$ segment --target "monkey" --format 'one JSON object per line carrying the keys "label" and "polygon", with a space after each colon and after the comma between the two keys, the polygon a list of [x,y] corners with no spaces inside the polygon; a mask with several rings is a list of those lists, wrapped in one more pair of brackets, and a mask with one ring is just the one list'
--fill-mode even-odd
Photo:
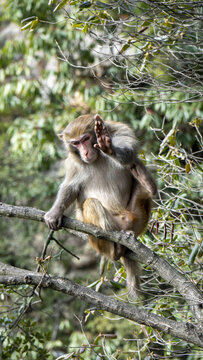
{"label": "monkey", "polygon": [[[148,218],[151,211],[151,200],[149,192],[144,188],[135,180],[134,181],[133,190],[131,199],[127,209],[123,209],[121,208],[117,210],[114,216],[119,227],[124,231],[131,230],[138,236],[143,232],[146,227],[148,222]],[[142,217],[142,223],[137,221]]]}
{"label": "monkey", "polygon": [[[150,216],[152,198],[156,192],[156,184],[152,176],[137,155],[138,143],[133,131],[128,125],[121,122],[105,121],[98,115],[87,114],[78,117],[70,123],[59,135],[68,151],[68,156],[65,162],[66,173],[64,181],[60,186],[56,199],[52,207],[45,215],[45,222],[50,229],[57,230],[61,227],[64,212],[75,201],[76,219],[100,227],[105,230],[132,230],[136,237],[144,232]],[[137,296],[140,290],[140,272],[138,263],[125,257],[126,247],[103,239],[98,239],[89,234],[90,245],[98,252],[114,261],[121,260],[126,269],[128,289]]]}

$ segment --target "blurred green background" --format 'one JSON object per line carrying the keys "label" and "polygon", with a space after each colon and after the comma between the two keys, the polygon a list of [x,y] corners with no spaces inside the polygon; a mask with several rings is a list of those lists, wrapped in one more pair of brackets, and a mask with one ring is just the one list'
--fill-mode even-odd
{"label": "blurred green background", "polygon": [[[34,1],[7,0],[0,2],[0,180],[0,201],[11,204],[30,206],[47,211],[52,204],[64,175],[63,163],[66,153],[56,134],[78,115],[89,113],[99,113],[103,118],[126,122],[132,126],[141,144],[140,156],[153,173],[158,184],[159,192],[154,202],[154,208],[148,232],[140,238],[149,247],[184,272],[202,289],[202,162],[202,131],[203,105],[199,83],[202,75],[202,59],[198,50],[202,40],[202,26],[198,21],[182,41],[188,22],[163,10],[149,17],[150,5],[145,2],[137,2],[137,7],[130,2],[124,2],[126,7],[109,2],[67,1],[60,2],[40,0]],[[103,312],[88,310],[88,304],[49,290],[42,291],[40,301],[33,305],[21,319],[22,313],[30,299],[31,289],[27,286],[7,288],[2,286],[0,303],[1,315],[0,326],[1,359],[19,360],[24,359],[147,359],[202,359],[200,350],[191,345],[153,330]],[[81,257],[81,262],[76,261],[53,243],[48,250],[52,258],[45,266],[46,271],[73,279],[84,285],[91,284],[94,289],[126,299],[124,283],[121,278],[119,289],[109,286],[120,264],[108,264],[103,280],[99,278],[98,259],[86,242],[61,231],[55,236]],[[0,222],[0,261],[27,269],[35,269],[48,233],[44,224],[1,217]],[[147,267],[143,266],[143,288],[146,293],[147,301],[142,304],[146,309],[171,319],[195,321],[187,305],[173,289]],[[99,58],[98,49],[105,44],[105,33],[107,48],[112,41],[122,41],[118,57],[102,62],[105,51]],[[173,45],[181,49],[177,62],[163,55],[173,51]],[[131,48],[138,36],[137,48],[142,49],[142,57]],[[163,42],[152,40],[155,29]],[[130,59],[133,53],[135,56],[133,66]],[[145,20],[131,20],[140,18],[143,13]],[[169,34],[167,40],[163,40],[165,33]],[[138,82],[138,73],[144,75]],[[184,49],[188,56],[181,55]],[[109,334],[107,337],[98,334]]]}

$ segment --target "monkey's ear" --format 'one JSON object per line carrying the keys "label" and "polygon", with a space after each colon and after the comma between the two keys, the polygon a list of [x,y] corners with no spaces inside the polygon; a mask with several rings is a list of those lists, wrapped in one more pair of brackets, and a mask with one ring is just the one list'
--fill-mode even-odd
{"label": "monkey's ear", "polygon": [[63,133],[58,133],[57,136],[61,139],[63,139]]}

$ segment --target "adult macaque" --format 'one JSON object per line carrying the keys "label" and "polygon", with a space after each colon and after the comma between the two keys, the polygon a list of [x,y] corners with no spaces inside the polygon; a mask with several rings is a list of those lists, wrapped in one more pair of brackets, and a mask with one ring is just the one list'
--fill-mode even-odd
{"label": "adult macaque", "polygon": [[[60,228],[64,211],[76,200],[76,219],[98,226],[105,230],[132,230],[137,236],[143,232],[147,225],[151,209],[151,201],[152,197],[156,192],[156,185],[151,175],[143,164],[137,157],[137,150],[138,144],[133,132],[126,124],[108,121],[104,122],[99,115],[85,115],[77,118],[67,126],[63,132],[58,136],[63,139],[69,153],[66,162],[66,174],[65,179],[61,185],[55,202],[50,210],[46,213],[45,218],[46,223],[51,229],[56,230]],[[90,243],[98,252],[107,256],[113,260],[121,259],[126,268],[127,276],[127,281],[130,291],[136,293],[139,289],[139,267],[137,263],[124,257],[126,249],[124,246],[107,241],[104,239],[97,239],[89,235]]]}

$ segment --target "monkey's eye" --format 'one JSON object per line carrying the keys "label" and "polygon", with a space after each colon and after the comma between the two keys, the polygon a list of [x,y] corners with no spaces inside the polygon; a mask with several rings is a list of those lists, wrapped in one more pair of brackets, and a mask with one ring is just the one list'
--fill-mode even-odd
{"label": "monkey's eye", "polygon": [[72,140],[71,145],[76,146],[80,145],[79,144],[79,141],[73,141]]}
{"label": "monkey's eye", "polygon": [[85,136],[82,140],[82,142],[85,142],[89,140],[91,138],[89,136]]}

